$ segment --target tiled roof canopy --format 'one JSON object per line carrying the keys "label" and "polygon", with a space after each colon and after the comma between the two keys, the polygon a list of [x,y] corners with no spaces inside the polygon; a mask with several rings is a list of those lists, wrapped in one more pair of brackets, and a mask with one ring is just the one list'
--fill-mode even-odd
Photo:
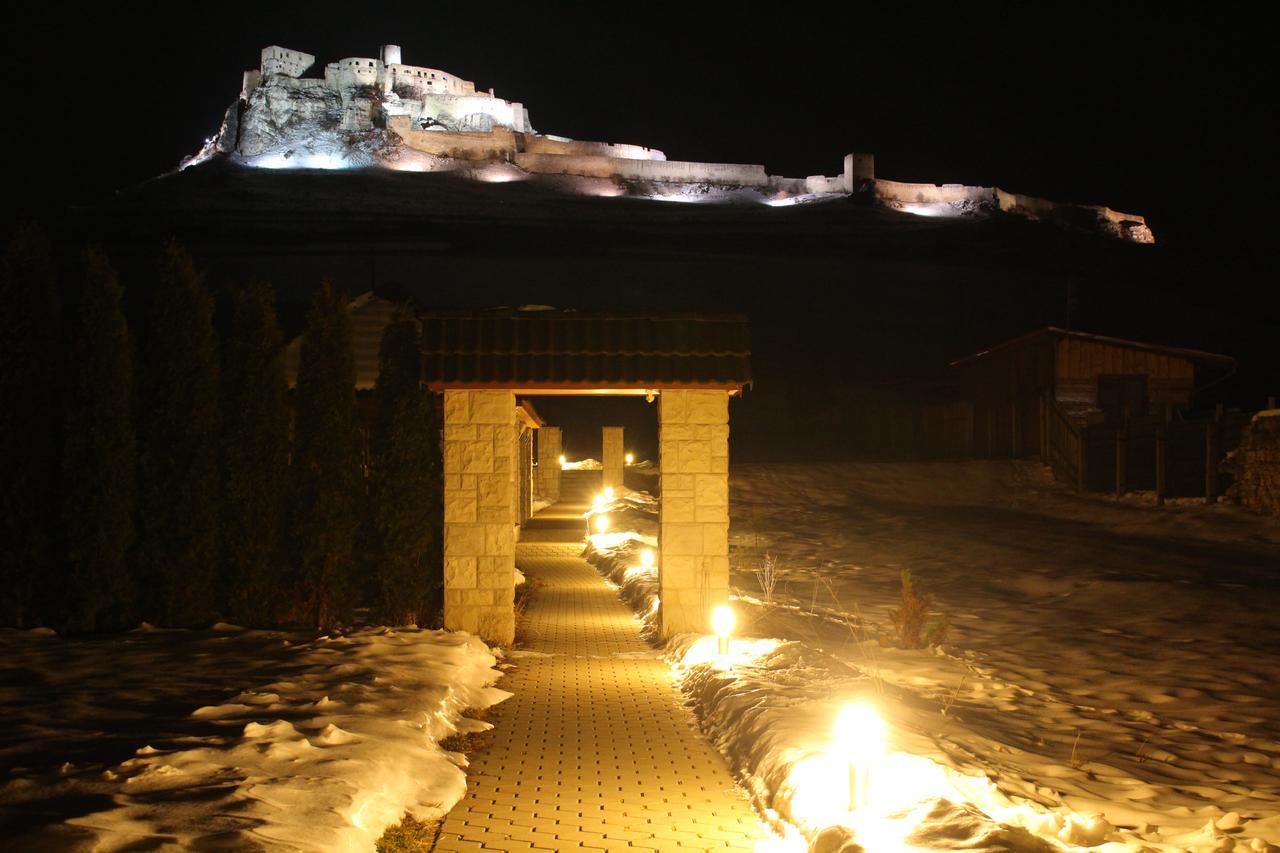
{"label": "tiled roof canopy", "polygon": [[548,311],[436,312],[419,315],[423,325],[424,377],[432,388],[509,387],[520,389],[663,388],[695,387],[739,390],[751,383],[748,321],[742,316],[627,316]]}

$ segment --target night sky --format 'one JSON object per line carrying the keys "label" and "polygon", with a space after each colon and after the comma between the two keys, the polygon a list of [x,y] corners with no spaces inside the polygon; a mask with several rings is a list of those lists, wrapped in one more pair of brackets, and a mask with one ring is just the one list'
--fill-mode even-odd
{"label": "night sky", "polygon": [[408,3],[399,17],[370,6],[299,3],[275,12],[268,5],[156,4],[84,15],[61,6],[40,24],[5,28],[10,79],[5,144],[10,213],[109,192],[166,171],[216,131],[222,112],[237,95],[242,71],[257,66],[260,47],[275,43],[317,55],[310,77],[321,75],[324,63],[346,56],[375,56],[382,42],[401,44],[406,62],[449,70],[527,106],[538,130],[579,138],[632,142],[663,148],[672,159],[763,163],[773,175],[836,174],[847,150],[874,151],[881,177],[991,185],[1059,200],[1099,203],[1146,215],[1163,242],[1235,253],[1254,251],[1270,229],[1261,222],[1277,188],[1272,127],[1274,70],[1261,21],[1189,15],[1171,19],[1163,6],[1141,21],[1028,12],[994,19],[819,14],[775,3],[766,15],[729,5],[730,23],[678,7],[631,6],[625,14],[566,5],[482,5],[469,14],[436,13],[435,7]]}

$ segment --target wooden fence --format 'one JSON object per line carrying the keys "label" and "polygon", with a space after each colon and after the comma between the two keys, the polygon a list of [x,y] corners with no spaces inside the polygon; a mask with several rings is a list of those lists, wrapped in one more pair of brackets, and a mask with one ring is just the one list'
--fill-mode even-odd
{"label": "wooden fence", "polygon": [[1114,492],[1117,496],[1136,490],[1154,491],[1158,503],[1169,497],[1202,496],[1211,503],[1226,490],[1220,479],[1219,468],[1227,453],[1239,444],[1243,429],[1249,422],[1252,413],[1218,411],[1213,417],[1191,420],[1173,420],[1166,414],[1130,419],[1118,424],[1080,424],[1073,421],[1054,401],[1047,404],[1047,447],[1044,459],[1064,481],[1074,484],[1078,491]]}

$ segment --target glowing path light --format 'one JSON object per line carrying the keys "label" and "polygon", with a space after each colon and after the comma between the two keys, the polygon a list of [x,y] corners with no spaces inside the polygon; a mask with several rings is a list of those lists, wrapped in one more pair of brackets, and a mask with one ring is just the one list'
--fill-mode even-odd
{"label": "glowing path light", "polygon": [[883,756],[885,749],[885,726],[882,718],[874,708],[867,704],[855,703],[842,708],[835,721],[834,730],[837,746],[848,762],[849,774],[849,807],[852,812],[868,804],[871,767]]}
{"label": "glowing path light", "polygon": [[614,490],[612,486],[606,486],[603,491],[604,499],[609,501],[613,500],[614,496]]}
{"label": "glowing path light", "polygon": [[593,497],[593,510],[598,511],[603,508],[605,501],[605,496],[603,493],[597,494]]}
{"label": "glowing path light", "polygon": [[727,604],[716,607],[711,614],[711,622],[713,630],[718,639],[717,651],[720,658],[726,658],[729,653],[730,639],[735,623],[735,616],[733,611]]}
{"label": "glowing path light", "polygon": [[565,469],[567,464],[567,460],[566,456],[562,454],[563,455],[559,455],[558,460],[560,467],[563,471]]}
{"label": "glowing path light", "polygon": [[609,529],[610,525],[609,519],[607,515],[602,514],[595,517],[593,524],[597,533],[607,533]]}
{"label": "glowing path light", "polygon": [[625,464],[630,465],[634,464],[634,460],[635,458],[633,453],[626,453],[624,459],[625,457]]}

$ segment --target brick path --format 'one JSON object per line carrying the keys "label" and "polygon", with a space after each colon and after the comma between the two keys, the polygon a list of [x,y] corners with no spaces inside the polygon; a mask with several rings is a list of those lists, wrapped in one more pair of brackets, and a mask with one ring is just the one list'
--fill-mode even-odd
{"label": "brick path", "polygon": [[577,509],[560,504],[531,522],[518,548],[517,563],[527,576],[539,578],[543,584],[531,601],[522,626],[524,653],[515,652],[515,667],[500,684],[515,695],[495,708],[493,744],[473,757],[466,796],[444,820],[435,849],[443,851],[488,850],[644,849],[649,850],[748,850],[768,835],[721,758],[698,731],[692,714],[682,706],[667,665],[638,636],[639,625],[594,568],[579,558],[583,522],[572,518]]}

